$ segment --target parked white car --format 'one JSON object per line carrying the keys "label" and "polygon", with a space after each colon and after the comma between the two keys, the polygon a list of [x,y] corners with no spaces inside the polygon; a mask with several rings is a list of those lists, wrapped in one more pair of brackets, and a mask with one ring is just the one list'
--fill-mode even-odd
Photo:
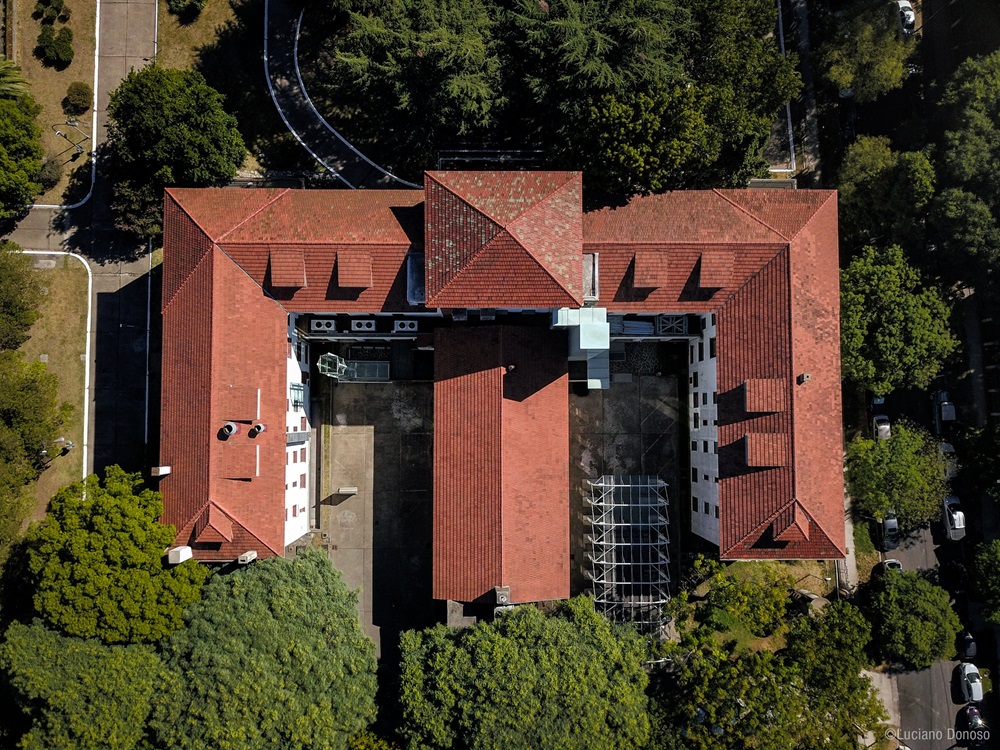
{"label": "parked white car", "polygon": [[983,698],[983,688],[980,673],[978,669],[975,665],[968,663],[961,664],[961,684],[963,696],[966,702],[980,702]]}
{"label": "parked white car", "polygon": [[909,0],[897,0],[900,25],[903,34],[908,36],[913,34],[915,30],[915,26],[916,18],[914,10]]}
{"label": "parked white car", "polygon": [[944,522],[947,538],[954,541],[962,540],[966,533],[966,521],[964,512],[961,507],[960,501],[958,497],[953,495],[949,495],[944,500],[943,506],[944,512]]}
{"label": "parked white car", "polygon": [[873,434],[876,440],[883,440],[891,438],[891,425],[888,417],[884,415],[875,415],[872,422]]}

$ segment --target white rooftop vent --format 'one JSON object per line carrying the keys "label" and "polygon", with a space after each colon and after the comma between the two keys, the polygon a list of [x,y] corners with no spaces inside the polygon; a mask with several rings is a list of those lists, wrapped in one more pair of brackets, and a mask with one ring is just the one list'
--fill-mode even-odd
{"label": "white rooftop vent", "polygon": [[222,428],[222,432],[225,437],[230,437],[237,434],[240,430],[240,426],[236,423],[231,421],[229,421],[224,424]]}
{"label": "white rooftop vent", "polygon": [[262,433],[266,431],[266,425],[263,423],[258,423],[249,429],[249,436],[253,437]]}
{"label": "white rooftop vent", "polygon": [[416,332],[418,329],[418,321],[414,320],[394,320],[394,332]]}
{"label": "white rooftop vent", "polygon": [[151,468],[151,476],[158,477],[169,475],[171,473],[172,467],[170,466],[157,466]]}
{"label": "white rooftop vent", "polygon": [[510,604],[510,587],[500,586],[495,587],[496,604],[502,606]]}
{"label": "white rooftop vent", "polygon": [[168,563],[172,565],[177,565],[182,563],[187,560],[192,559],[193,553],[191,546],[179,546],[168,550]]}
{"label": "white rooftop vent", "polygon": [[336,332],[336,321],[333,319],[312,319],[310,322],[310,331],[315,332]]}
{"label": "white rooftop vent", "polygon": [[375,320],[364,319],[360,320],[351,320],[351,331],[374,332],[375,330]]}
{"label": "white rooftop vent", "polygon": [[240,555],[237,560],[238,564],[242,565],[246,565],[253,561],[257,558],[257,551],[251,550]]}

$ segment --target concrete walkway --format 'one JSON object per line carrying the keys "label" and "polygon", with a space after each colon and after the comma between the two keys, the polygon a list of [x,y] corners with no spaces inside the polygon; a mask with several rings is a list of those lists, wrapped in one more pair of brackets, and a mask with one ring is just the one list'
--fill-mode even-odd
{"label": "concrete walkway", "polygon": [[797,45],[799,64],[803,82],[803,89],[800,96],[805,122],[801,141],[800,158],[798,167],[802,172],[811,174],[811,186],[819,187],[821,183],[819,144],[819,130],[816,106],[814,76],[811,64],[808,9],[806,0],[791,0],[794,18],[793,24]]}
{"label": "concrete walkway", "polygon": [[298,64],[298,40],[304,11],[296,0],[265,0],[265,26],[264,55],[265,69],[272,98],[279,113],[289,130],[306,150],[322,165],[350,188],[374,188],[378,187],[417,188],[421,186],[398,178],[373,162],[361,153],[332,127],[320,114],[309,97],[302,80]]}

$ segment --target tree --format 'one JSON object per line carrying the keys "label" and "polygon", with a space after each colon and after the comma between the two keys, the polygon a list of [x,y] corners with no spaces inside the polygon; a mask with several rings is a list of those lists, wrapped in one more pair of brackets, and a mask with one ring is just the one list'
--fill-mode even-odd
{"label": "tree", "polygon": [[846,480],[856,509],[865,516],[880,519],[891,509],[895,511],[902,528],[913,528],[937,516],[941,509],[940,502],[949,492],[942,459],[931,434],[916,426],[902,421],[893,425],[891,438],[884,440],[873,440],[858,436],[848,445]]}
{"label": "tree", "polygon": [[1000,539],[978,545],[976,549],[975,562],[975,578],[977,591],[984,604],[983,614],[987,621],[995,625],[1000,625]]}
{"label": "tree", "polygon": [[71,116],[80,116],[87,112],[91,107],[93,100],[93,90],[90,84],[80,81],[76,81],[69,84],[66,95],[61,103],[64,113]]}
{"label": "tree", "polygon": [[402,636],[401,700],[404,718],[400,732],[411,748],[508,748],[512,750],[543,747],[602,748],[641,747],[649,737],[645,690],[647,678],[642,666],[644,648],[638,634],[614,625],[595,611],[589,598],[576,598],[564,603],[549,617],[533,606],[521,606],[489,623],[481,623],[462,631],[439,625],[423,631],[406,631]]}
{"label": "tree", "polygon": [[793,579],[779,568],[766,563],[735,564],[713,575],[709,582],[710,589],[703,609],[704,615],[703,619],[721,632],[731,629],[734,620],[759,638],[769,635],[779,626],[784,618],[793,585]]}
{"label": "tree", "polygon": [[245,156],[245,149],[234,118],[223,110],[223,97],[208,85],[199,73],[188,70],[167,69],[154,65],[138,70],[132,70],[110,97],[107,148],[108,168],[112,186],[112,206],[116,213],[118,228],[145,237],[155,237],[160,231],[164,187],[223,185],[234,177]]}
{"label": "tree", "polygon": [[837,29],[818,51],[819,65],[827,82],[840,91],[851,90],[857,103],[867,103],[890,91],[901,86],[906,75],[905,63],[915,48],[913,39],[900,35],[895,7],[885,3],[857,2],[845,11],[845,15],[837,19]]}
{"label": "tree", "polygon": [[694,750],[743,750],[747,748],[767,748],[771,750],[796,750],[801,747],[820,746],[821,724],[810,710],[803,681],[797,670],[770,652],[752,652],[736,654],[731,644],[723,647],[705,646],[693,652],[680,664],[675,676],[653,695],[658,726],[654,726],[654,747]]}
{"label": "tree", "polygon": [[933,259],[936,268],[943,277],[951,281],[960,281],[968,285],[986,288],[990,286],[989,280],[994,274],[1000,261],[1000,229],[988,204],[975,194],[960,188],[947,188],[937,195],[932,203],[928,220],[929,238],[933,244]]}
{"label": "tree", "polygon": [[889,139],[883,137],[861,136],[846,149],[838,176],[838,185],[842,235],[849,242],[858,242],[880,237],[890,242],[917,247],[922,245],[922,226],[927,207],[934,194],[935,175],[933,166],[925,154],[918,152],[895,152],[891,149]]}
{"label": "tree", "polygon": [[12,61],[1,55],[0,56],[0,98],[15,100],[28,93],[28,81],[23,75],[20,68]]}
{"label": "tree", "polygon": [[38,309],[42,299],[41,284],[32,269],[30,258],[22,253],[20,247],[11,241],[0,241],[0,350],[11,350],[19,348],[28,338],[28,331],[40,315]]}
{"label": "tree", "polygon": [[41,167],[42,149],[40,141],[41,132],[34,120],[41,109],[29,95],[23,95],[17,99],[0,99],[0,235],[12,230],[17,221],[26,215],[33,198],[40,190],[37,177]]}
{"label": "tree", "polygon": [[294,559],[270,558],[229,574],[218,574],[205,586],[203,601],[187,610],[186,625],[163,644],[164,660],[174,677],[164,687],[163,699],[156,706],[151,724],[160,745],[176,748],[214,748],[221,750],[347,748],[349,738],[361,732],[375,718],[376,667],[373,644],[361,633],[355,599],[324,555],[314,551]]}
{"label": "tree", "polygon": [[844,600],[829,603],[822,611],[811,616],[798,618],[789,632],[786,649],[782,654],[788,662],[796,665],[802,676],[812,713],[821,718],[824,736],[813,740],[812,744],[837,750],[856,750],[858,736],[875,730],[878,725],[888,717],[870,679],[861,673],[866,666],[865,650],[871,639],[871,627],[859,609]]}
{"label": "tree", "polygon": [[160,660],[148,646],[107,646],[99,641],[60,636],[36,620],[30,625],[15,623],[10,626],[0,647],[0,666],[14,695],[16,704],[32,725],[17,745],[27,750],[128,750],[142,746],[152,698],[156,691],[161,670]]}
{"label": "tree", "polygon": [[955,642],[962,625],[957,615],[951,607],[947,591],[923,578],[917,572],[887,571],[874,581],[867,608],[868,618],[873,625],[875,643],[886,658],[919,669],[927,667],[939,660],[952,658],[956,653]]}
{"label": "tree", "polygon": [[935,288],[924,285],[919,272],[907,262],[899,245],[884,249],[866,247],[841,274],[841,316],[842,366],[844,376],[882,396],[899,387],[926,388],[938,373],[944,362],[959,346],[949,327],[950,310]]}
{"label": "tree", "polygon": [[141,476],[111,465],[101,483],[95,475],[61,489],[52,500],[46,520],[31,527],[25,537],[28,553],[28,567],[35,582],[34,607],[48,623],[70,635],[99,638],[108,643],[141,643],[158,641],[181,626],[184,609],[198,600],[208,569],[193,560],[166,568],[163,551],[174,541],[175,528],[157,522],[163,509],[159,493],[142,488]]}

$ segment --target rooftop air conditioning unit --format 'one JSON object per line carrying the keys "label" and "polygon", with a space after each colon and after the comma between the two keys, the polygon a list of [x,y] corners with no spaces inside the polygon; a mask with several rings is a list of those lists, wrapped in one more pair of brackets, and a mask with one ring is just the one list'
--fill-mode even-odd
{"label": "rooftop air conditioning unit", "polygon": [[253,561],[257,558],[257,551],[251,550],[240,555],[237,560],[238,564],[242,565],[246,565]]}
{"label": "rooftop air conditioning unit", "polygon": [[156,477],[160,477],[168,475],[171,473],[172,467],[170,466],[157,466],[151,468],[151,476]]}
{"label": "rooftop air conditioning unit", "polygon": [[510,604],[510,587],[498,586],[495,589],[496,605],[503,606]]}
{"label": "rooftop air conditioning unit", "polygon": [[351,320],[351,331],[358,332],[375,332],[375,320],[361,319],[363,320]]}
{"label": "rooftop air conditioning unit", "polygon": [[394,332],[416,332],[418,328],[418,322],[415,320],[396,320],[394,323]]}
{"label": "rooftop air conditioning unit", "polygon": [[193,557],[192,547],[188,546],[179,546],[168,550],[168,563],[172,565],[177,565]]}
{"label": "rooftop air conditioning unit", "polygon": [[480,320],[485,321],[492,321],[496,319],[497,310],[493,309],[482,309],[479,314]]}
{"label": "rooftop air conditioning unit", "polygon": [[467,309],[460,308],[452,310],[452,319],[455,321],[466,321],[468,318],[468,313]]}
{"label": "rooftop air conditioning unit", "polygon": [[313,332],[336,332],[336,321],[333,319],[312,319],[310,322],[310,330]]}

